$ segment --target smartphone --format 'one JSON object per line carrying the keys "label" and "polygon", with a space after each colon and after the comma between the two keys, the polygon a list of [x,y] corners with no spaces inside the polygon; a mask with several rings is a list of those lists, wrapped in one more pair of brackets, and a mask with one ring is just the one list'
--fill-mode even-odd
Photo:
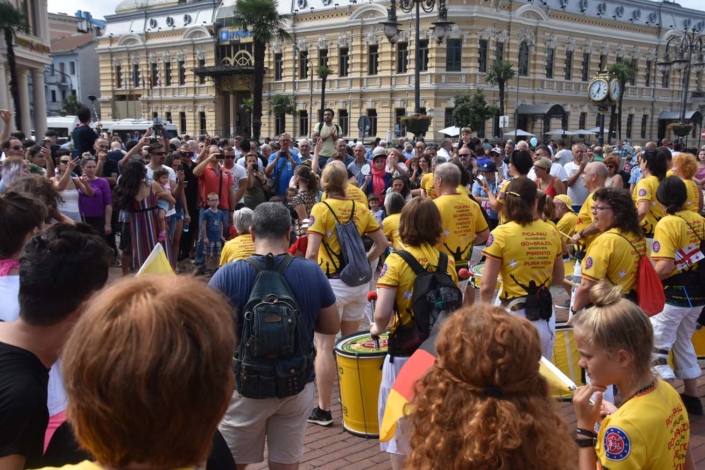
{"label": "smartphone", "polygon": [[178,170],[180,171],[184,171],[185,166],[183,165],[185,164],[179,164],[178,166]]}

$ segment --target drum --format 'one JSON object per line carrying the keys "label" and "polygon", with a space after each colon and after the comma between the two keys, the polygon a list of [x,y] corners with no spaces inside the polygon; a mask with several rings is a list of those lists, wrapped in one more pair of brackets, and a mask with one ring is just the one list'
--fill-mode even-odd
{"label": "drum", "polygon": [[344,429],[354,435],[375,438],[379,436],[378,407],[378,399],[382,376],[382,366],[387,353],[388,334],[380,335],[379,349],[376,349],[375,344],[368,332],[353,334],[341,339],[335,347],[340,385],[340,396]]}
{"label": "drum", "polygon": [[698,328],[693,335],[692,340],[695,350],[696,355],[699,363],[701,367],[705,366],[705,327],[698,326]]}
{"label": "drum", "polygon": [[575,272],[574,271],[575,260],[570,258],[565,258],[563,259],[564,269],[564,276],[571,275]]}
{"label": "drum", "polygon": [[[578,364],[580,358],[574,338],[574,329],[570,326],[563,324],[557,324],[555,333],[556,337],[554,346],[552,363],[578,386],[584,385],[582,369]],[[562,400],[571,400],[573,395],[566,395],[552,390],[552,396],[557,399]]]}
{"label": "drum", "polygon": [[[471,268],[473,276],[470,280],[470,284],[475,288],[480,288],[485,265],[485,263],[479,263]],[[501,286],[499,279],[496,284],[495,290],[498,291]]]}

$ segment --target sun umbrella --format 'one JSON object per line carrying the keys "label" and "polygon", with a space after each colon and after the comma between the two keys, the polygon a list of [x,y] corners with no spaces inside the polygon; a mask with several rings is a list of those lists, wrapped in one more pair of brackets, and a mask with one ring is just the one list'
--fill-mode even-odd
{"label": "sun umbrella", "polygon": [[460,133],[460,128],[455,126],[445,128],[437,132],[454,137],[459,135]]}
{"label": "sun umbrella", "polygon": [[502,135],[507,136],[519,136],[534,137],[535,135],[520,129],[516,129],[518,130],[507,132],[506,132]]}
{"label": "sun umbrella", "polygon": [[548,135],[572,135],[576,135],[576,132],[574,132],[566,130],[556,129],[558,130],[551,130],[546,133]]}

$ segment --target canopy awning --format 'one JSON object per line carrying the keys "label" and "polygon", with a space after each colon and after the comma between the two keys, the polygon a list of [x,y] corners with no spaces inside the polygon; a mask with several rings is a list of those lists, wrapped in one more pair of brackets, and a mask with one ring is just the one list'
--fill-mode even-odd
{"label": "canopy awning", "polygon": [[555,104],[529,105],[527,104],[521,104],[517,109],[517,114],[522,115],[539,115],[555,117],[562,117],[566,115],[566,113],[562,106]]}
{"label": "canopy awning", "polygon": [[240,66],[220,65],[215,66],[201,67],[193,69],[192,70],[196,76],[205,76],[216,77],[238,75],[254,75],[254,67],[250,66]]}
{"label": "canopy awning", "polygon": [[[686,111],[685,116],[685,120],[693,122],[702,122],[703,118],[702,114],[699,111],[693,110],[691,111]],[[680,112],[669,112],[665,111],[660,113],[658,119],[661,120],[680,120]]]}

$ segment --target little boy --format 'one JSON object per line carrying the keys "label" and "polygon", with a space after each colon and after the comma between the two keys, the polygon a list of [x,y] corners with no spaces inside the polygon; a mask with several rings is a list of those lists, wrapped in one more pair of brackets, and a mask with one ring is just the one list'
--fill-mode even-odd
{"label": "little boy", "polygon": [[205,276],[210,277],[218,267],[223,244],[225,240],[223,232],[224,218],[224,214],[218,208],[219,202],[219,198],[217,194],[213,192],[207,195],[208,209],[203,215],[201,228],[203,240],[205,246],[206,264],[206,268]]}
{"label": "little boy", "polygon": [[369,208],[372,214],[376,219],[381,226],[383,220],[385,216],[385,213],[382,207],[381,207],[379,198],[376,194],[371,194],[368,198]]}

